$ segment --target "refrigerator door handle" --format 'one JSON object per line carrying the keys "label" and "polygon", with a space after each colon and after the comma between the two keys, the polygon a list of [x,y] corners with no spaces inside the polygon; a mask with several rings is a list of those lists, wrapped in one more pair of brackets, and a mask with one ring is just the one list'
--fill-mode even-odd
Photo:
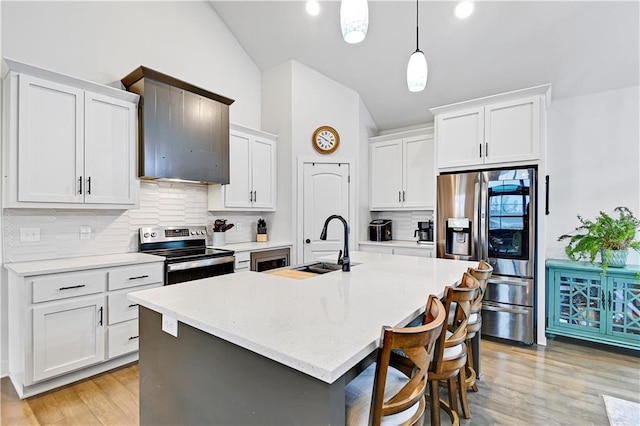
{"label": "refrigerator door handle", "polygon": [[488,195],[488,187],[485,173],[480,173],[480,192],[479,197],[480,201],[479,210],[477,213],[479,219],[478,226],[479,231],[478,244],[478,260],[488,260],[487,224],[488,216],[487,218]]}
{"label": "refrigerator door handle", "polygon": [[519,281],[505,280],[503,279],[499,280],[495,280],[489,279],[488,284],[501,284],[525,287],[529,285],[529,283],[525,281]]}
{"label": "refrigerator door handle", "polygon": [[497,306],[490,304],[486,302],[483,302],[482,310],[483,309],[484,310],[496,312],[503,312],[515,314],[527,314],[529,311],[525,309],[521,309],[513,307],[509,307]]}

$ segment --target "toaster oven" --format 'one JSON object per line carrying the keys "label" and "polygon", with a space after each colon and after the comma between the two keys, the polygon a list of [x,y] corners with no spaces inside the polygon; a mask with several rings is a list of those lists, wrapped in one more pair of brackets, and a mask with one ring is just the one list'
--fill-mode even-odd
{"label": "toaster oven", "polygon": [[369,237],[370,241],[387,241],[392,239],[392,221],[387,219],[375,219],[370,222],[369,227]]}

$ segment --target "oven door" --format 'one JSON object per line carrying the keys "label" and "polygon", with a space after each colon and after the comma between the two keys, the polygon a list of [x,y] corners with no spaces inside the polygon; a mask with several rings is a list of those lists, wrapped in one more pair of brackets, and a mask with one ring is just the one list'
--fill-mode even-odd
{"label": "oven door", "polygon": [[234,272],[235,256],[225,256],[221,257],[210,258],[184,262],[166,263],[165,272],[165,285],[175,284],[190,281],[212,277],[226,274]]}

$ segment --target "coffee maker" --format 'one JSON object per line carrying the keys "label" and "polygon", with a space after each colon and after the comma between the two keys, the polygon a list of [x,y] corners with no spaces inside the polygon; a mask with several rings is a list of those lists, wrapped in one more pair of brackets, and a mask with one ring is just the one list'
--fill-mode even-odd
{"label": "coffee maker", "polygon": [[418,244],[425,243],[433,243],[433,223],[432,219],[427,221],[418,221],[418,229],[416,229],[414,233],[414,237],[418,237]]}

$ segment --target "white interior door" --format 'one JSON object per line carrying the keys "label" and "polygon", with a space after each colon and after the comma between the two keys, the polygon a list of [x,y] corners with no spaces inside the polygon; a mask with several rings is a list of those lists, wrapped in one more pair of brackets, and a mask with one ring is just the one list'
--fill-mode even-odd
{"label": "white interior door", "polygon": [[304,247],[303,262],[308,262],[325,255],[335,254],[337,260],[338,251],[344,247],[344,226],[339,220],[332,220],[328,228],[327,239],[323,241],[319,238],[325,221],[329,216],[336,214],[341,216],[351,225],[349,214],[350,184],[349,180],[349,164],[341,163],[304,163],[303,186],[303,231]]}

